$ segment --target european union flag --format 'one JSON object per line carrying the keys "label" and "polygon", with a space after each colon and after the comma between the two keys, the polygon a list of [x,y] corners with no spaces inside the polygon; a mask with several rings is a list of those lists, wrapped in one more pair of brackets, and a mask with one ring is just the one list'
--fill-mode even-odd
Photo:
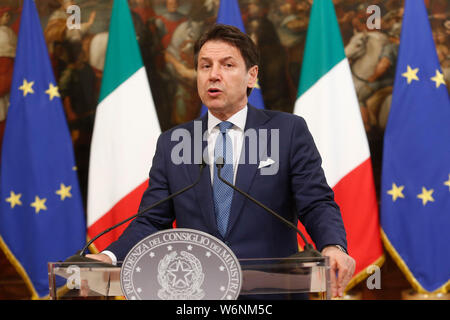
{"label": "european union flag", "polygon": [[420,292],[447,291],[450,283],[450,136],[450,102],[443,74],[440,68],[424,2],[415,0],[406,0],[405,4],[401,37],[391,109],[384,139],[381,205],[381,221],[384,243],[391,254],[414,288]]}
{"label": "european union flag", "polygon": [[72,144],[57,86],[55,81],[34,0],[25,0],[22,13],[10,97],[10,105],[7,118],[3,144],[0,176],[0,245],[24,279],[31,291],[33,298],[47,296],[49,291],[47,262],[64,260],[84,245],[86,238],[84,213],[78,184]]}
{"label": "european union flag", "polygon": [[[222,0],[219,7],[217,19],[217,24],[223,24],[235,26],[245,33],[245,28],[243,23],[239,6],[237,0]],[[261,109],[265,108],[261,90],[259,86],[259,80],[256,87],[254,87],[248,99],[249,104],[257,108]],[[207,112],[207,108],[203,105],[202,106],[201,115],[203,115]]]}

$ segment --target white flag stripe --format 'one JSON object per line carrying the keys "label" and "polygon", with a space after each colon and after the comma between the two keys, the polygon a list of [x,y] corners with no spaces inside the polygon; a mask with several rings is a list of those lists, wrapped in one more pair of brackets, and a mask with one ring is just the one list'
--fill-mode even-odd
{"label": "white flag stripe", "polygon": [[302,116],[306,121],[323,160],[323,167],[328,184],[333,187],[346,175],[370,157],[370,152],[355,93],[351,73],[347,59],[343,59],[319,80],[296,101],[294,113]]}
{"label": "white flag stripe", "polygon": [[160,133],[160,128],[151,93],[148,84],[148,80],[145,68],[143,66],[101,102],[97,108],[91,148],[90,167],[88,198],[92,200],[88,204],[88,227],[100,218],[107,212],[120,200],[148,179],[148,174],[156,147],[157,139]]}

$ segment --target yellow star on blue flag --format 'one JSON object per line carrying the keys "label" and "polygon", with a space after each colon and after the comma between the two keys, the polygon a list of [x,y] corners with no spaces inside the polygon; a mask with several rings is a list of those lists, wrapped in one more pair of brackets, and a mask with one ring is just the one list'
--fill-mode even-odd
{"label": "yellow star on blue flag", "polygon": [[22,205],[22,203],[20,199],[22,195],[19,193],[20,194],[15,194],[14,191],[10,191],[10,197],[8,197],[5,201],[10,203],[11,208],[13,208],[17,205]]}
{"label": "yellow star on blue flag", "polygon": [[446,84],[445,82],[443,73],[442,73],[438,70],[436,70],[436,72],[435,76],[430,79],[434,82],[435,82],[436,86],[436,88],[439,88],[441,84],[445,86]]}
{"label": "yellow star on blue flag", "polygon": [[410,84],[414,80],[419,81],[419,79],[417,74],[419,70],[419,68],[412,69],[408,64],[407,66],[407,71],[403,73],[402,74],[403,77],[407,79],[407,83]]}
{"label": "yellow star on blue flag", "polygon": [[53,83],[50,83],[49,86],[49,88],[44,92],[49,95],[49,99],[52,100],[56,97],[60,97],[59,90],[58,92],[58,87],[53,85]]}
{"label": "yellow star on blue flag", "polygon": [[33,87],[34,83],[34,81],[32,81],[28,82],[27,79],[23,79],[23,83],[22,84],[19,88],[23,93],[23,96],[25,97],[28,95],[26,94],[30,94],[34,93]]}

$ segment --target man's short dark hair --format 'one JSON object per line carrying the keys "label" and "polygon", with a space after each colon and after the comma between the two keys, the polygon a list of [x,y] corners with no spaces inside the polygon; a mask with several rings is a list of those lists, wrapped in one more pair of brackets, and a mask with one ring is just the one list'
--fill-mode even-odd
{"label": "man's short dark hair", "polygon": [[247,70],[259,63],[259,51],[255,44],[248,35],[242,32],[237,28],[233,26],[221,24],[216,24],[200,37],[196,42],[194,46],[194,61],[195,69],[197,69],[198,63],[198,54],[203,45],[208,41],[223,41],[237,48],[240,52],[245,62]]}

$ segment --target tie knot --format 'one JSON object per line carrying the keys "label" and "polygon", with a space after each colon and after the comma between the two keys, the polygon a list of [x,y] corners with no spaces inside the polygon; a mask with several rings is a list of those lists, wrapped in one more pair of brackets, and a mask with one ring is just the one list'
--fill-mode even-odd
{"label": "tie knot", "polygon": [[226,133],[226,130],[230,129],[233,125],[234,124],[228,121],[222,121],[222,122],[218,124],[220,132],[223,134]]}

